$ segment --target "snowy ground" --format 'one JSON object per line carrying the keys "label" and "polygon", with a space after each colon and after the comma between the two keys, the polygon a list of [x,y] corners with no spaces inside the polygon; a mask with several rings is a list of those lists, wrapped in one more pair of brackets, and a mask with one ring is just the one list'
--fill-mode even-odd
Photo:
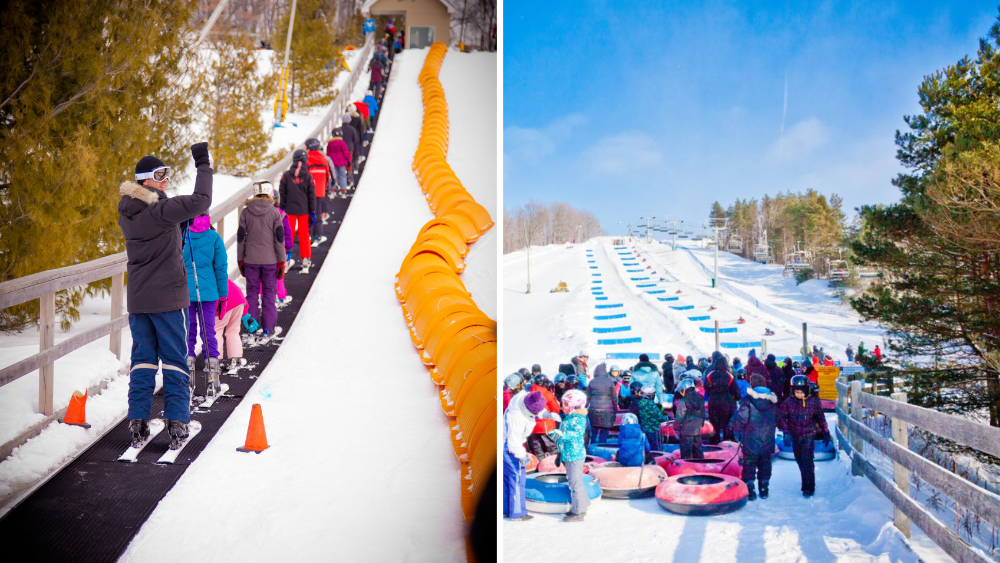
{"label": "snowy ground", "polygon": [[[795,355],[802,338],[787,321],[730,292],[710,289],[710,280],[697,260],[711,260],[710,251],[671,252],[666,245],[636,243],[636,259],[621,258],[607,236],[579,245],[535,247],[531,252],[531,293],[526,295],[526,252],[504,255],[503,375],[537,362],[550,374],[582,349],[588,350],[592,367],[614,352],[648,352],[708,356],[714,348],[714,334],[700,331],[719,319],[721,328],[737,328],[737,332],[722,334],[722,342],[759,341],[768,326],[778,334],[768,338],[768,351],[781,355]],[[892,525],[892,505],[865,477],[852,477],[847,459],[817,464],[817,494],[812,500],[801,497],[799,472],[794,461],[775,460],[770,498],[724,516],[702,518],[677,516],[660,509],[655,499],[620,501],[603,499],[593,504],[583,524],[565,525],[556,516],[536,514],[534,520],[523,523],[503,522],[503,552],[505,561],[544,561],[571,556],[576,561],[919,561],[949,561],[948,557],[914,526],[912,539],[907,543]],[[743,281],[747,291],[791,314],[809,315],[830,326],[850,327],[863,335],[878,334],[875,327],[852,327],[859,323],[848,307],[824,292],[784,285],[779,271],[720,253],[720,278]],[[820,335],[811,339],[843,361],[836,340]],[[598,339],[643,338],[638,344],[597,345]],[[594,327],[631,327],[623,332],[593,333]],[[568,282],[570,293],[549,293],[561,280]],[[594,316],[625,313],[625,318],[595,321]],[[608,359],[608,364],[632,365],[636,361]],[[726,350],[745,359],[748,349]],[[710,316],[710,321],[690,321],[689,316]],[[741,314],[748,323],[734,323]],[[606,304],[623,307],[595,309]],[[679,311],[670,307],[695,307]]]}
{"label": "snowy ground", "polygon": [[[294,326],[264,374],[213,440],[151,515],[123,556],[121,561],[279,561],[397,561],[465,561],[465,529],[461,514],[459,469],[437,393],[414,349],[393,290],[393,280],[420,227],[432,217],[410,168],[420,129],[422,108],[417,76],[428,51],[409,50],[398,55],[368,165],[345,222]],[[496,55],[447,53],[441,75],[453,117],[450,162],[471,193],[494,213],[496,193]],[[482,310],[493,315],[496,280],[496,236],[491,234],[473,245],[463,279]],[[244,442],[251,405],[261,403],[270,449],[257,456],[234,451]],[[184,542],[177,542],[177,529],[213,531],[187,535]],[[225,476],[226,487],[219,490],[220,476]]]}
{"label": "snowy ground", "polygon": [[[91,429],[52,424],[40,435],[14,451],[11,457],[0,463],[0,516],[8,508],[11,501],[92,443],[126,414],[129,359],[132,342],[128,327],[122,330],[122,357],[119,361],[109,350],[109,338],[101,338],[55,361],[54,407],[57,411],[66,407],[74,390],[83,390],[109,380],[108,388],[87,400],[87,419]],[[0,388],[0,444],[14,438],[44,418],[38,411],[38,376],[36,371]],[[307,114],[288,114],[285,121],[299,126],[274,129],[269,150],[284,148],[293,143],[301,143],[320,121],[329,108],[319,108]],[[36,326],[21,333],[0,336],[0,366],[11,365],[38,352],[39,334]],[[86,299],[79,309],[81,317],[68,332],[56,332],[55,344],[110,320],[110,296]],[[223,202],[252,180],[217,173],[213,178],[213,203]],[[352,100],[362,100],[369,81],[368,75],[362,75],[352,93]],[[174,186],[179,194],[192,194],[194,174]],[[261,72],[269,71],[273,51],[258,51]],[[226,240],[234,234],[238,218],[235,212],[226,217]],[[351,69],[360,62],[361,50],[344,52]],[[265,125],[270,127],[274,120],[270,110],[262,113]],[[345,85],[350,73],[343,71],[337,77],[338,86]],[[230,266],[235,264],[236,244],[227,251]],[[235,281],[242,287],[241,278]],[[157,375],[157,386],[162,381]]]}

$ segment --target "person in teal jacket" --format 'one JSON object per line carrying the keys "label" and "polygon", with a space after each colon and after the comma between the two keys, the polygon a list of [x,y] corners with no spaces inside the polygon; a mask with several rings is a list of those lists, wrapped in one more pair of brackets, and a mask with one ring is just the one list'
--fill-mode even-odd
{"label": "person in teal jacket", "polygon": [[215,330],[216,308],[218,302],[228,300],[228,270],[226,249],[221,236],[211,228],[211,219],[206,213],[194,219],[186,239],[183,255],[186,268],[190,302],[189,310],[188,345],[188,364],[191,375],[190,384],[194,386],[195,346],[200,325],[201,329],[203,350],[207,353],[207,363],[210,379],[209,393],[219,390],[219,353]]}
{"label": "person in teal jacket", "polygon": [[582,521],[590,502],[583,481],[583,465],[586,457],[585,436],[589,425],[586,394],[579,390],[569,390],[563,395],[561,403],[562,409],[565,414],[559,429],[554,429],[548,433],[556,441],[559,451],[558,459],[565,467],[571,498],[571,509],[563,521],[572,522]]}

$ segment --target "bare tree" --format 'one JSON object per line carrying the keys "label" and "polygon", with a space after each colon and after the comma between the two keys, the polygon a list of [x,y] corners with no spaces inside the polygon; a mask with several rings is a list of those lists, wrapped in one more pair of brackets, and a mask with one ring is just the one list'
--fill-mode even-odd
{"label": "bare tree", "polygon": [[604,234],[603,228],[595,215],[586,211],[577,210],[565,203],[560,202],[548,205],[533,200],[526,204],[513,210],[505,210],[503,221],[503,252],[507,253],[522,249],[528,245],[562,244],[568,242],[580,242]]}

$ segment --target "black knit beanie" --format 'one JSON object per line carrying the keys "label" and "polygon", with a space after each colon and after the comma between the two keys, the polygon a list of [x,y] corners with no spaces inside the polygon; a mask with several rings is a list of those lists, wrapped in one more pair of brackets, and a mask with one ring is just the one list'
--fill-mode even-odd
{"label": "black knit beanie", "polygon": [[153,156],[148,155],[140,159],[135,168],[135,173],[136,175],[153,171],[157,168],[163,167],[166,165],[157,158]]}

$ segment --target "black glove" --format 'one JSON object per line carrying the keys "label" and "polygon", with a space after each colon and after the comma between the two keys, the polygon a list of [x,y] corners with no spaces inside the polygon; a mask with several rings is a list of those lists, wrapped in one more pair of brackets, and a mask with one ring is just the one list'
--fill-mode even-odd
{"label": "black glove", "polygon": [[240,261],[239,263],[238,261],[238,266],[241,276],[246,277],[245,270],[245,266],[244,262]]}
{"label": "black glove", "polygon": [[203,143],[198,143],[191,146],[191,152],[197,168],[203,164],[210,166],[210,162],[208,150],[208,142],[201,142]]}
{"label": "black glove", "polygon": [[562,461],[561,454],[556,454],[555,465],[557,467],[561,466],[562,465]]}

